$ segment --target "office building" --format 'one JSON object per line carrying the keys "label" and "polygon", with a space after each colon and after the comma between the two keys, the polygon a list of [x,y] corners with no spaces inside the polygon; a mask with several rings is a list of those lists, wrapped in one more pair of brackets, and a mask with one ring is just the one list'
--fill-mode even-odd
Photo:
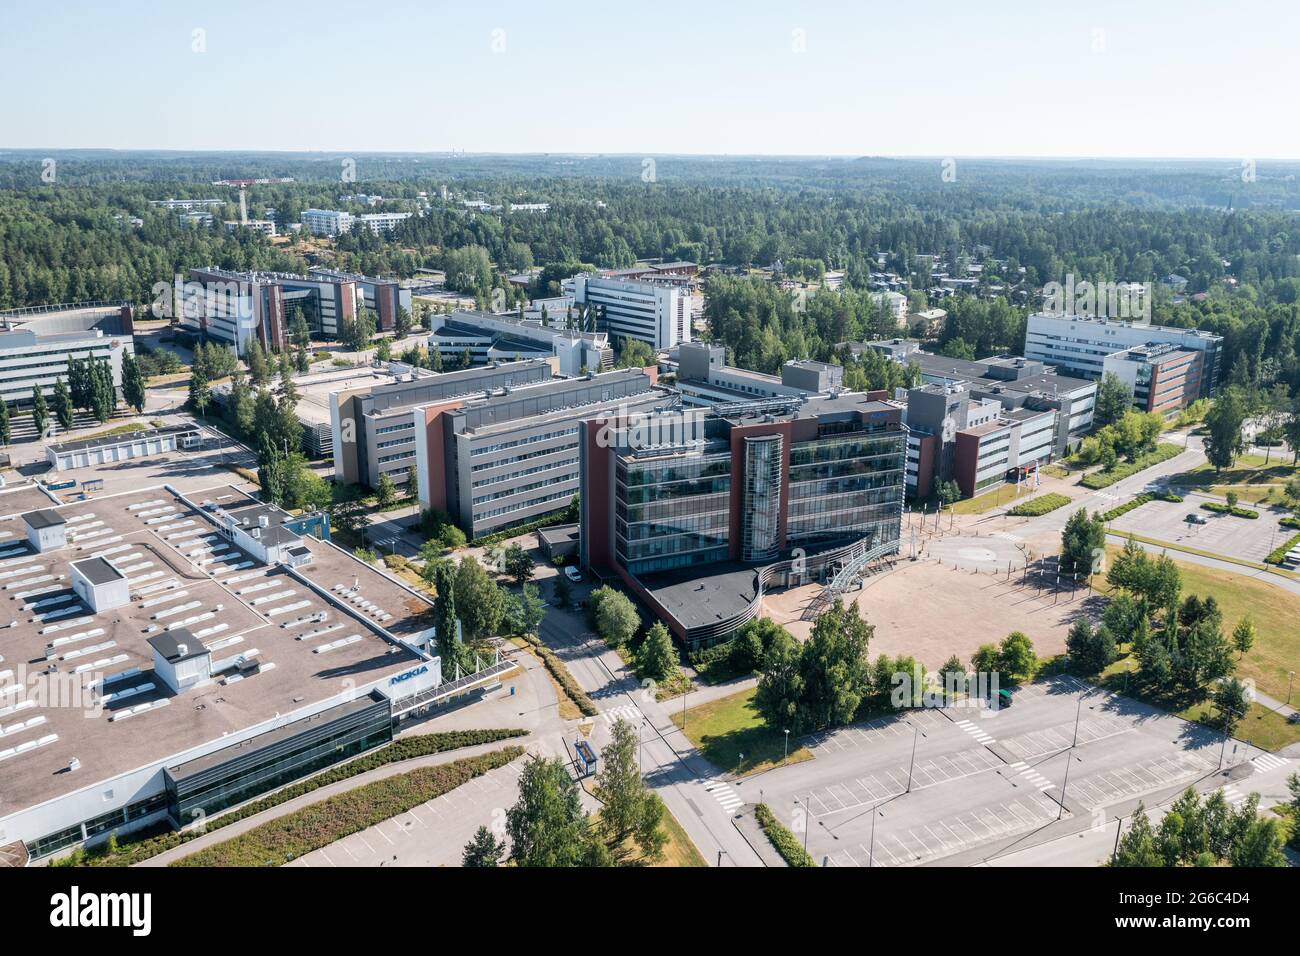
{"label": "office building", "polygon": [[[355,273],[344,272],[321,267],[314,267],[308,270],[308,279],[315,279],[341,288],[350,283],[358,296],[357,307],[363,306],[373,312],[376,318],[376,328],[380,331],[394,331],[398,311],[403,309],[410,318],[412,311],[412,294],[410,288],[403,288],[398,281],[371,277]],[[337,335],[336,324],[333,332],[327,331],[324,321],[319,323],[321,335]]]}
{"label": "office building", "polygon": [[1172,345],[1180,349],[1201,353],[1197,392],[1190,399],[1209,397],[1216,392],[1219,361],[1223,344],[1222,336],[1199,330],[1165,327],[1124,320],[1044,313],[1035,313],[1028,316],[1024,352],[1025,358],[1051,364],[1065,373],[1099,380],[1106,369],[1106,356],[1139,346]]}
{"label": "office building", "polygon": [[67,381],[69,360],[90,358],[106,361],[111,369],[113,383],[120,396],[123,356],[135,351],[132,307],[126,303],[84,303],[33,307],[0,312],[0,399],[12,405],[26,406],[31,404],[34,387],[39,387],[45,396],[52,396],[58,378]]}
{"label": "office building", "polygon": [[674,283],[580,274],[564,281],[563,289],[572,294],[577,304],[596,307],[604,331],[616,342],[629,338],[642,340],[659,352],[692,339],[692,298],[689,291]]}
{"label": "office building", "polygon": [[700,406],[768,398],[825,396],[843,387],[843,371],[841,367],[808,360],[789,360],[783,365],[780,375],[768,375],[725,365],[725,347],[706,343],[687,342],[670,352],[669,368],[673,368],[675,359],[676,380],[673,386],[681,395],[686,404]]}
{"label": "office building", "polygon": [[897,550],[904,493],[906,430],[900,408],[862,394],[842,394],[831,398],[761,400],[716,407],[712,413],[696,409],[584,420],[581,440],[580,563],[602,577],[619,577],[690,648],[722,640],[757,613],[764,589],[822,580],[844,561],[873,559]]}
{"label": "office building", "polygon": [[433,313],[427,347],[429,353],[438,352],[444,363],[457,364],[467,354],[473,364],[555,358],[559,374],[573,376],[611,368],[614,356],[605,332],[581,332],[565,328],[566,314],[547,313],[548,326],[539,319],[519,319],[515,314],[493,314],[475,311],[457,310],[448,315]]}
{"label": "office building", "polygon": [[1156,344],[1145,344],[1107,355],[1103,361],[1103,374],[1114,374],[1129,388],[1135,409],[1145,412],[1153,412],[1169,417],[1204,396],[1202,381],[1205,355],[1204,351],[1184,348],[1169,342]]}
{"label": "office building", "polygon": [[[45,575],[9,578],[20,611],[6,632],[0,691],[0,843],[9,855],[36,859],[143,827],[192,827],[240,804],[390,741],[403,721],[474,685],[483,686],[512,664],[489,665],[460,685],[444,683],[425,596],[330,544],[324,515],[292,516],[221,485],[189,498],[167,485],[48,508],[34,523],[64,530],[68,546],[39,554]],[[14,542],[31,523],[13,514],[0,523]]]}

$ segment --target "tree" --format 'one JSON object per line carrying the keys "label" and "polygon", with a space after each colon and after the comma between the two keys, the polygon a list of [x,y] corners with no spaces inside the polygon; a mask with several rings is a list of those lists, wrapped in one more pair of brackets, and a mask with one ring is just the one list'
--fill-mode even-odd
{"label": "tree", "polygon": [[448,672],[451,664],[457,657],[457,619],[454,569],[450,562],[438,564],[426,561],[426,568],[432,565],[434,569],[434,583],[436,594],[434,609],[434,618],[440,655]]}
{"label": "tree", "polygon": [[381,472],[376,485],[376,498],[378,507],[382,509],[393,503],[398,498],[395,484],[387,472]]}
{"label": "tree", "polygon": [[229,400],[226,412],[228,418],[240,435],[248,436],[253,433],[255,422],[255,412],[253,396],[246,380],[243,369],[237,367],[232,374]]}
{"label": "tree", "polygon": [[1143,804],[1139,804],[1133,815],[1129,829],[1119,840],[1113,863],[1117,867],[1139,867],[1148,868],[1162,866],[1164,861],[1158,846],[1155,833],[1146,814]]}
{"label": "tree", "polygon": [[1133,397],[1127,385],[1114,372],[1105,372],[1098,386],[1095,401],[1093,421],[1096,427],[1103,427],[1117,422],[1132,405]]}
{"label": "tree", "polygon": [[521,586],[532,578],[534,571],[534,564],[532,559],[524,549],[516,542],[509,545],[504,551],[502,566],[506,575],[517,585]]}
{"label": "tree", "polygon": [[555,604],[562,608],[568,607],[572,601],[572,586],[565,574],[561,573],[555,577],[553,588]]}
{"label": "tree", "polygon": [[1214,400],[1205,418],[1206,435],[1204,441],[1206,457],[1218,473],[1225,467],[1230,467],[1244,450],[1243,426],[1248,414],[1247,404],[1240,390],[1235,386],[1227,386]]}
{"label": "tree", "polygon": [[246,361],[248,366],[250,379],[254,387],[259,387],[269,384],[271,377],[270,369],[265,352],[258,339],[254,338],[250,340],[246,350]]}
{"label": "tree", "polygon": [[1282,832],[1279,819],[1274,818],[1256,818],[1251,820],[1239,838],[1233,842],[1229,855],[1229,859],[1233,867],[1283,867],[1288,864],[1283,849]]}
{"label": "tree", "polygon": [[406,493],[408,498],[415,500],[418,496],[419,491],[418,486],[418,473],[416,465],[411,465],[407,470],[405,484]]}
{"label": "tree", "polygon": [[489,576],[480,562],[471,557],[463,557],[455,572],[455,605],[458,611],[464,633],[467,639],[475,640],[495,634],[502,620],[504,603],[501,590]]}
{"label": "tree", "polygon": [[38,436],[45,436],[49,420],[48,410],[45,398],[38,385],[34,384],[32,390],[32,419]]}
{"label": "tree", "polygon": [[617,368],[646,367],[657,364],[655,354],[650,345],[640,339],[625,338],[619,353],[617,363]]}
{"label": "tree", "polygon": [[56,379],[53,404],[56,418],[62,428],[66,431],[70,430],[74,427],[75,415],[69,390],[63,379],[60,377]]}
{"label": "tree", "polygon": [[1235,677],[1230,677],[1219,682],[1213,696],[1214,705],[1219,715],[1219,723],[1226,734],[1232,735],[1249,707],[1249,700],[1246,685]]}
{"label": "tree", "polygon": [[802,689],[792,731],[798,733],[844,724],[852,721],[860,704],[871,690],[872,678],[868,655],[869,644],[875,630],[861,615],[856,603],[846,605],[838,598],[831,607],[818,616],[809,639],[800,653],[799,670]]}
{"label": "tree", "polygon": [[1112,662],[1117,654],[1115,642],[1109,627],[1104,623],[1094,629],[1087,617],[1080,617],[1071,626],[1066,639],[1071,667],[1081,674],[1097,674]]}
{"label": "tree", "polygon": [[660,858],[667,835],[660,825],[665,812],[662,802],[646,785],[638,768],[639,729],[632,721],[620,717],[611,728],[611,740],[601,752],[602,768],[595,779],[595,794],[604,805],[600,812],[600,821],[606,832],[607,842],[615,859],[619,859],[626,841],[633,836],[645,861],[652,862]]}
{"label": "tree", "polygon": [[648,631],[639,649],[637,657],[637,668],[642,677],[647,677],[662,683],[677,672],[677,658],[669,632],[661,622],[655,622]]}
{"label": "tree", "polygon": [[1089,518],[1086,509],[1080,508],[1070,516],[1062,532],[1062,549],[1060,559],[1060,573],[1075,578],[1090,576],[1104,552],[1105,536],[1105,524],[1098,513]]}
{"label": "tree", "polygon": [[211,399],[210,388],[206,371],[200,364],[196,363],[192,369],[188,401],[190,405],[200,416],[204,416]]}
{"label": "tree", "polygon": [[510,858],[520,867],[574,867],[588,865],[600,859],[601,854],[592,849],[593,838],[587,819],[582,809],[578,788],[562,760],[553,758],[529,760],[519,776],[519,798],[506,814],[506,827],[511,843]]}
{"label": "tree", "polygon": [[138,414],[143,412],[146,399],[146,385],[139,363],[133,353],[128,351],[124,353],[122,363],[122,388],[123,396],[127,404],[135,409]]}
{"label": "tree", "polygon": [[1249,652],[1255,643],[1256,635],[1256,629],[1251,619],[1248,615],[1241,618],[1234,629],[1232,636],[1233,646],[1239,651],[1239,656],[1244,657],[1245,653]]}
{"label": "tree", "polygon": [[954,481],[949,480],[941,483],[938,490],[938,495],[940,503],[945,506],[949,506],[961,499],[961,493],[959,485]]}
{"label": "tree", "polygon": [[759,678],[754,698],[754,706],[763,717],[767,725],[774,730],[794,729],[799,704],[803,691],[803,679],[800,671],[801,645],[783,628],[774,637],[764,655],[763,670]]}
{"label": "tree", "polygon": [[618,647],[630,641],[640,625],[640,617],[631,601],[623,594],[605,585],[592,592],[590,603],[595,631],[611,646]]}
{"label": "tree", "polygon": [[504,841],[498,841],[490,830],[485,826],[480,826],[469,843],[465,846],[462,857],[462,867],[495,867],[499,865],[506,852],[506,847]]}
{"label": "tree", "polygon": [[1018,631],[1012,631],[1001,643],[998,653],[998,669],[1001,674],[1014,681],[1031,677],[1037,665],[1037,658],[1031,641],[1028,636]]}
{"label": "tree", "polygon": [[11,438],[11,428],[10,411],[7,401],[0,400],[0,444],[7,445]]}

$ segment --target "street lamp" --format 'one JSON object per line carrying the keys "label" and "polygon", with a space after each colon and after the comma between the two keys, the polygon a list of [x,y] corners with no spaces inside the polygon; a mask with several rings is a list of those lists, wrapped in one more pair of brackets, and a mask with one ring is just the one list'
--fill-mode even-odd
{"label": "street lamp", "polygon": [[873,807],[871,834],[869,852],[869,868],[874,867],[874,836],[875,832],[876,818],[884,816],[884,812]]}
{"label": "street lamp", "polygon": [[1070,768],[1073,760],[1078,760],[1082,763],[1082,758],[1078,758],[1073,756],[1071,751],[1068,756],[1073,759],[1067,759],[1067,766],[1062,788],[1061,799],[1059,803],[1058,817],[1058,821],[1062,818],[1065,806],[1066,792],[1068,788],[1068,780]]}
{"label": "street lamp", "polygon": [[785,749],[784,751],[783,760],[788,758],[788,751],[789,729],[785,729],[784,732]]}
{"label": "street lamp", "polygon": [[919,729],[919,725],[913,724],[914,730],[914,738],[909,767],[908,783],[906,792],[910,793],[912,785],[914,762],[918,736],[925,736]]}

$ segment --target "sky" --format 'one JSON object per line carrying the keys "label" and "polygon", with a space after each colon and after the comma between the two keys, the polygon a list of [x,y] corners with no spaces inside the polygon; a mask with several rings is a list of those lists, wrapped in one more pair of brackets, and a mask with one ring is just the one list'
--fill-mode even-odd
{"label": "sky", "polygon": [[1300,158],[1300,98],[1295,72],[1300,3],[1290,0],[1229,4],[1200,1],[924,0],[785,2],[714,0],[532,0],[526,3],[369,0],[264,0],[252,2],[0,0],[0,148],[83,148],[213,150],[421,151],[928,156]]}

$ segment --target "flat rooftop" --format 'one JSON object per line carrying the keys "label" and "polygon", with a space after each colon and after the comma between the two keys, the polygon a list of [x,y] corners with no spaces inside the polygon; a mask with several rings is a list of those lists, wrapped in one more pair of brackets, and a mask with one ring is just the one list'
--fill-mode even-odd
{"label": "flat rooftop", "polygon": [[331,392],[356,390],[397,382],[397,377],[385,371],[371,368],[358,368],[319,373],[295,379],[294,383],[299,395],[296,413],[304,423],[314,425],[330,425],[330,397]]}
{"label": "flat rooftop", "polygon": [[65,453],[94,448],[111,447],[171,435],[200,434],[197,425],[174,425],[156,429],[142,429],[114,434],[65,442],[48,446],[56,453]]}
{"label": "flat rooftop", "polygon": [[60,502],[55,495],[46,491],[36,482],[18,485],[10,485],[0,490],[0,518],[15,517],[25,513],[57,506]]}
{"label": "flat rooftop", "polygon": [[[213,516],[158,487],[58,507],[67,527],[68,547],[38,555],[29,548],[21,518],[0,518],[0,623],[15,622],[0,629],[0,745],[0,813],[6,814],[180,754],[403,669],[419,658],[399,642],[432,625],[432,605],[379,571],[314,538],[303,538],[313,560],[298,571],[329,598],[281,569],[261,565],[218,532]],[[215,662],[232,662],[241,655],[261,666],[226,684],[223,679],[173,695],[153,674],[153,638],[185,631],[206,644]],[[82,604],[70,586],[71,562],[99,558],[127,578],[131,592],[130,604],[98,615]],[[253,499],[223,484],[192,494],[195,506],[208,499],[233,510]],[[86,686],[103,679],[103,696]],[[76,772],[66,770],[73,757],[81,762]]]}

